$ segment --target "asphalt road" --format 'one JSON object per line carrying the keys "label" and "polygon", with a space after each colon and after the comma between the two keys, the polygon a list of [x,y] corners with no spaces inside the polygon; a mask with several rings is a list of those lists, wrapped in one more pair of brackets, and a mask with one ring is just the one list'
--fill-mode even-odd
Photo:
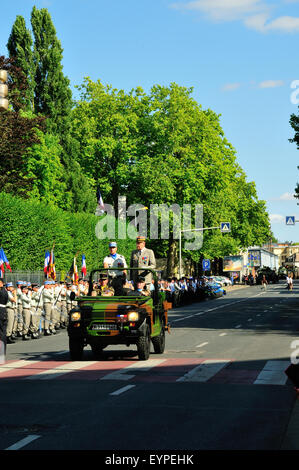
{"label": "asphalt road", "polygon": [[162,355],[151,354],[149,361],[138,361],[134,347],[110,347],[105,350],[101,361],[95,361],[91,351],[86,349],[83,361],[71,363],[68,354],[68,337],[64,330],[54,336],[8,345],[6,363],[0,366],[0,450],[104,450],[109,457],[114,451],[173,450],[184,452],[191,450],[279,450],[283,448],[296,397],[293,387],[284,374],[292,353],[296,355],[299,324],[299,284],[295,283],[294,292],[288,292],[281,280],[280,284],[270,285],[265,293],[259,286],[236,289],[220,299],[194,304],[170,311],[171,334],[166,336],[166,352]]}

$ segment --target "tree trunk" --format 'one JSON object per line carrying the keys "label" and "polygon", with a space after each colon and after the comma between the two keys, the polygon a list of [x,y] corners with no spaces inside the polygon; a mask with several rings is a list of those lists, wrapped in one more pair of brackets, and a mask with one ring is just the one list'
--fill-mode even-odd
{"label": "tree trunk", "polygon": [[177,265],[176,267],[177,261],[177,242],[171,238],[170,240],[169,238],[169,247],[167,261],[167,275],[168,277],[172,277],[176,274],[177,270]]}

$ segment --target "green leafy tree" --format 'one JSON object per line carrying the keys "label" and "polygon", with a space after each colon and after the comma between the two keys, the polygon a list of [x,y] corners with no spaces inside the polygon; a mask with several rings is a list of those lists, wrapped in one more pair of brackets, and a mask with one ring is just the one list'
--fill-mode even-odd
{"label": "green leafy tree", "polygon": [[56,31],[49,13],[47,9],[43,8],[39,10],[34,6],[31,15],[31,22],[34,38],[33,58],[35,67],[35,113],[48,117],[48,128],[53,134],[63,135],[68,132],[69,122],[69,117],[72,105],[72,96],[69,79],[63,73],[62,59],[63,57],[63,51],[61,44],[56,35]]}
{"label": "green leafy tree", "polygon": [[109,86],[105,86],[98,80],[95,84],[88,77],[80,88],[81,94],[81,100],[77,102],[72,114],[72,136],[79,144],[79,149],[77,155],[80,155],[80,163],[85,174],[100,186],[102,195],[105,202],[113,204],[117,207],[118,195],[129,195],[130,191],[131,169],[137,159],[138,142],[139,138],[138,127],[139,116],[142,111],[142,104],[139,98],[144,94],[140,88],[127,93],[122,90],[118,91]]}
{"label": "green leafy tree", "polygon": [[[24,110],[34,110],[34,94],[35,82],[34,84],[35,68],[33,59],[32,44],[33,44],[31,32],[26,27],[25,21],[22,16],[18,15],[13,25],[11,33],[8,40],[7,47],[10,57],[15,59],[14,65],[21,69],[26,77],[27,85],[27,89],[24,95]],[[16,86],[19,88],[21,84],[17,80]]]}

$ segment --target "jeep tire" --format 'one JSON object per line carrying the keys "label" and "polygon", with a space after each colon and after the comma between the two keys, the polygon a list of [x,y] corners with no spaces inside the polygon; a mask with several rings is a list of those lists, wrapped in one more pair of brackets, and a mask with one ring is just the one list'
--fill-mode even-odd
{"label": "jeep tire", "polygon": [[165,347],[165,333],[164,324],[162,324],[161,330],[159,335],[152,338],[152,340],[154,351],[156,354],[160,354],[164,353]]}
{"label": "jeep tire", "polygon": [[137,351],[139,360],[147,360],[149,359],[151,342],[149,326],[147,324],[145,330],[145,335],[139,337],[137,341]]}

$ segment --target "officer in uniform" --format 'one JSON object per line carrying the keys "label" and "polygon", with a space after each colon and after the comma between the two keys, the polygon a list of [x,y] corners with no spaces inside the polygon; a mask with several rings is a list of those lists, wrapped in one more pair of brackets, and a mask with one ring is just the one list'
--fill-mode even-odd
{"label": "officer in uniform", "polygon": [[130,292],[127,293],[127,296],[149,296],[151,295],[150,290],[146,287],[145,278],[141,276],[138,276],[136,280],[136,288]]}
{"label": "officer in uniform", "polygon": [[13,338],[14,328],[16,317],[16,311],[17,299],[16,292],[12,283],[11,282],[6,284],[6,289],[8,293],[8,301],[6,306],[7,314],[7,333],[6,331],[7,339],[7,344],[11,344],[15,343],[14,339]]}
{"label": "officer in uniform", "polygon": [[7,317],[6,304],[7,306],[8,298],[8,293],[4,286],[4,283],[2,279],[0,279],[0,340],[2,343],[0,346],[0,362],[4,361],[5,356],[6,342]]}
{"label": "officer in uniform", "polygon": [[29,340],[30,338],[29,331],[31,319],[31,298],[28,287],[27,283],[21,286],[21,293],[22,291],[21,298],[22,304],[23,326],[23,330],[22,337],[23,335],[23,340]]}
{"label": "officer in uniform", "polygon": [[110,254],[104,258],[103,264],[105,268],[124,268],[124,270],[117,270],[109,269],[108,274],[111,286],[112,286],[115,292],[115,295],[122,295],[122,288],[123,280],[126,275],[127,264],[124,256],[118,253],[117,252],[117,242],[110,242],[109,245]]}
{"label": "officer in uniform", "polygon": [[40,287],[36,284],[32,284],[31,308],[31,324],[30,329],[33,340],[39,338],[39,331],[41,315],[42,314],[41,307],[41,292]]}
{"label": "officer in uniform", "polygon": [[142,236],[138,236],[136,240],[136,248],[138,249],[132,251],[130,261],[130,268],[144,268],[139,271],[135,270],[131,270],[131,278],[134,282],[135,289],[137,284],[137,278],[140,276],[144,277],[147,289],[150,290],[150,287],[152,279],[152,273],[145,270],[146,266],[151,269],[156,269],[156,263],[155,256],[153,250],[145,248],[146,243],[146,239]]}
{"label": "officer in uniform", "polygon": [[99,285],[99,295],[102,296],[114,296],[115,294],[114,288],[113,287],[108,285],[108,276],[106,273],[102,273],[100,274]]}
{"label": "officer in uniform", "polygon": [[21,295],[22,295],[21,286],[24,284],[23,281],[17,281],[17,324],[16,328],[17,336],[21,337],[22,336],[23,326],[22,304]]}
{"label": "officer in uniform", "polygon": [[61,313],[60,324],[61,328],[66,328],[67,324],[67,316],[68,318],[67,311],[67,301],[66,286],[64,282],[62,281],[60,282],[61,288]]}
{"label": "officer in uniform", "polygon": [[53,312],[54,312],[53,308],[54,300],[54,293],[52,290],[52,282],[50,281],[45,281],[44,286],[43,292],[42,293],[43,303],[43,307],[45,314],[44,331],[44,335],[46,336],[57,333],[54,327],[55,325],[55,317],[53,317]]}

